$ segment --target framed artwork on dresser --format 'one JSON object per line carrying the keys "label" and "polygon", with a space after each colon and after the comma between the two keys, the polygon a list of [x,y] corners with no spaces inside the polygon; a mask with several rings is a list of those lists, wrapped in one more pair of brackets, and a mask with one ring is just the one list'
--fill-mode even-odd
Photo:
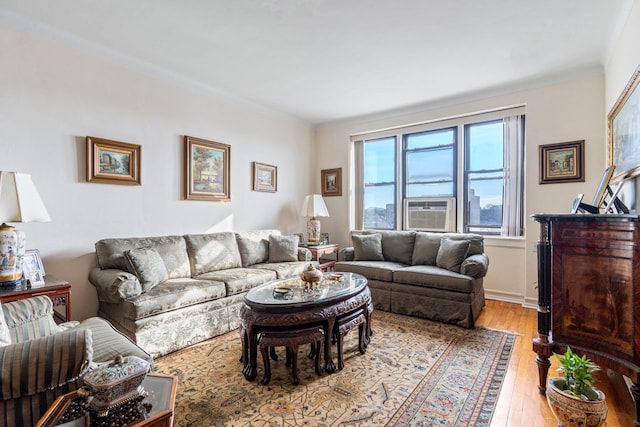
{"label": "framed artwork on dresser", "polygon": [[640,91],[638,87],[640,80],[640,66],[638,66],[608,116],[609,152],[609,165],[615,166],[616,174],[613,179],[616,182],[622,179],[640,175]]}

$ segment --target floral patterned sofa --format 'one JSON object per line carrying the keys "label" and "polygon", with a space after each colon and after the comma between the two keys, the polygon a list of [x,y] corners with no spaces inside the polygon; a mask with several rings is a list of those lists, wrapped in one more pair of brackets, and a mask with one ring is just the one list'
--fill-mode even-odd
{"label": "floral patterned sofa", "polygon": [[298,236],[284,236],[277,230],[257,230],[240,233],[226,232],[155,237],[102,239],[95,244],[98,266],[90,271],[89,280],[96,287],[99,303],[98,315],[106,319],[150,354],[157,357],[227,332],[239,327],[239,311],[244,296],[249,289],[275,279],[299,275],[313,258],[309,250],[298,246]]}
{"label": "floral patterned sofa", "polygon": [[489,258],[484,252],[484,240],[482,235],[470,233],[446,233],[399,231],[364,230],[351,233],[353,246],[340,249],[339,260],[334,266],[335,270],[362,274],[367,278],[375,309],[424,318],[453,324],[471,329],[485,304],[483,279],[488,270]]}

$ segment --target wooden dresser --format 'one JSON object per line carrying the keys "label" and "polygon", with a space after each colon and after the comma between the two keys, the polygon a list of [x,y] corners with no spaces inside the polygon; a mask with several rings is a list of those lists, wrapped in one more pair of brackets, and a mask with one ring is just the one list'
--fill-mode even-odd
{"label": "wooden dresser", "polygon": [[602,367],[611,369],[630,378],[633,382],[632,393],[636,403],[636,426],[640,418],[640,217],[636,215],[610,214],[560,214],[556,215],[536,214],[531,217],[540,224],[540,236],[537,247],[538,263],[538,338],[534,339],[533,346],[539,371],[539,389],[542,394],[546,391],[547,374],[553,352],[563,353],[568,345],[578,354],[584,354]]}

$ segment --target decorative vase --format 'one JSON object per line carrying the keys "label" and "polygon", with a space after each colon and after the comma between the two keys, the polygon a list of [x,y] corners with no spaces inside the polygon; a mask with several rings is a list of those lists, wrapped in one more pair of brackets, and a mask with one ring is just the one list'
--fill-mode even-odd
{"label": "decorative vase", "polygon": [[0,285],[11,285],[21,280],[23,275],[22,261],[25,251],[25,236],[24,232],[17,230],[13,227],[3,223],[0,227]]}
{"label": "decorative vase", "polygon": [[598,400],[582,400],[578,398],[561,391],[564,387],[565,381],[564,377],[557,377],[549,379],[549,385],[547,388],[546,395],[549,406],[558,421],[560,427],[597,427],[601,426],[607,417],[608,409],[605,400],[605,396],[603,392],[594,387],[592,388],[598,396]]}
{"label": "decorative vase", "polygon": [[314,267],[312,263],[307,268],[301,275],[301,279],[305,284],[305,288],[311,288],[311,289],[315,288],[317,284],[323,278],[323,273],[319,270]]}

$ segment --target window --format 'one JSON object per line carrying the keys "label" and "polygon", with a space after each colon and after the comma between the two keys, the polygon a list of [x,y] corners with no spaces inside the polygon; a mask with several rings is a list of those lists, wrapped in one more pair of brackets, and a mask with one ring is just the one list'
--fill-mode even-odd
{"label": "window", "polygon": [[523,183],[524,107],[515,108],[410,126],[373,133],[354,138],[356,157],[356,228],[402,229],[403,223],[397,219],[405,217],[405,201],[429,199],[455,199],[454,229],[460,231],[509,236],[522,236],[523,212]]}
{"label": "window", "polygon": [[367,141],[364,145],[363,162],[364,166],[364,187],[363,191],[364,223],[366,228],[387,229],[396,229],[396,223],[396,137]]}

